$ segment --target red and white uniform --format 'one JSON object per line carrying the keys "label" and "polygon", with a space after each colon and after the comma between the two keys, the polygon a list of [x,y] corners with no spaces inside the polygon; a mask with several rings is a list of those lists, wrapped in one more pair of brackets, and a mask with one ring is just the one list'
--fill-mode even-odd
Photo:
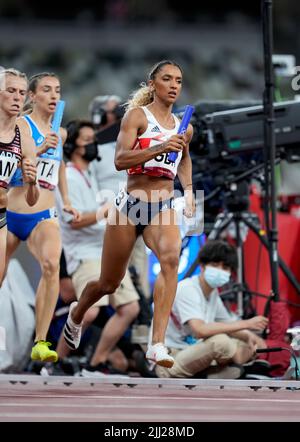
{"label": "red and white uniform", "polygon": [[[132,149],[145,149],[162,143],[168,140],[173,135],[177,134],[179,129],[180,121],[173,113],[173,117],[175,126],[173,129],[167,129],[160,125],[152,113],[145,107],[141,107],[143,110],[146,116],[148,124],[146,131],[138,137]],[[182,152],[178,153],[175,163],[168,159],[168,153],[163,153],[157,156],[153,159],[141,165],[135,166],[127,170],[128,175],[135,175],[144,174],[159,177],[166,177],[174,180],[177,174],[177,169],[182,157]]]}

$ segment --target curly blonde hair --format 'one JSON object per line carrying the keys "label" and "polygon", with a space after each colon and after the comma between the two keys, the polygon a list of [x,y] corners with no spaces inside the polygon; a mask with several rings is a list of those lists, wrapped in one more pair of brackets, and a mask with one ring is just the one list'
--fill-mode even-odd
{"label": "curly blonde hair", "polygon": [[[141,87],[137,90],[132,93],[129,100],[125,104],[126,110],[136,107],[141,106],[145,106],[149,104],[153,101],[154,97],[153,93],[150,88],[146,83],[141,83]],[[163,60],[153,66],[148,76],[148,80],[154,80],[157,74],[164,66],[169,65],[176,66],[183,73],[182,69],[176,62],[169,60]]]}

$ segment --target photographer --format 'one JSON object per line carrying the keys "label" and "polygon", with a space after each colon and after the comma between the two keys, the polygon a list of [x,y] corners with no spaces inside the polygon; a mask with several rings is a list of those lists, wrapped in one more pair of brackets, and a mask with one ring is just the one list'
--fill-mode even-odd
{"label": "photographer", "polygon": [[[67,138],[64,148],[64,154],[71,161],[66,164],[66,172],[71,203],[83,214],[80,221],[67,218],[59,207],[59,217],[62,234],[62,239],[67,265],[67,269],[72,278],[77,298],[79,298],[85,285],[99,276],[104,230],[104,225],[98,223],[100,216],[105,217],[109,204],[103,205],[98,212],[97,195],[99,188],[96,178],[90,169],[90,163],[98,157],[98,153],[93,124],[87,121],[74,120],[67,125]],[[110,303],[117,310],[104,326],[98,345],[86,371],[95,373],[99,372],[109,374],[110,370],[107,364],[108,357],[118,341],[139,313],[138,295],[132,283],[128,270],[120,286],[112,295],[104,297],[89,310],[89,323],[98,316],[100,306],[106,306]],[[60,357],[66,356],[67,350],[66,345],[61,338],[57,350]],[[85,327],[89,324],[85,323]]]}

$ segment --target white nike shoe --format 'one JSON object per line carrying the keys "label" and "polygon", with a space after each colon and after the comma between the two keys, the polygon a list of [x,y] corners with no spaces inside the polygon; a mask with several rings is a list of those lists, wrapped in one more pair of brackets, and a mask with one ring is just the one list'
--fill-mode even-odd
{"label": "white nike shoe", "polygon": [[170,368],[173,366],[174,362],[174,358],[169,355],[167,349],[163,343],[157,343],[153,345],[148,345],[148,349],[146,353],[146,359],[153,362],[158,365],[163,367]]}
{"label": "white nike shoe", "polygon": [[79,347],[81,336],[82,327],[82,323],[80,324],[75,324],[72,319],[71,317],[71,313],[73,309],[77,306],[78,302],[73,302],[70,306],[67,320],[63,330],[64,336],[64,338],[68,346],[73,350],[77,349]]}

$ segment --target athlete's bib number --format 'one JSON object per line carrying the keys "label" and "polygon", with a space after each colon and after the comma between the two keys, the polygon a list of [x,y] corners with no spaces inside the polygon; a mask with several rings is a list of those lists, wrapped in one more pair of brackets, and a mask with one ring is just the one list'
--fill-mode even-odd
{"label": "athlete's bib number", "polygon": [[129,197],[129,196],[125,189],[121,189],[118,194],[115,200],[115,204],[118,210],[121,210],[126,203]]}
{"label": "athlete's bib number", "polygon": [[7,152],[1,152],[0,155],[0,182],[1,182],[7,185],[11,180],[11,179],[17,168],[18,164],[18,159],[13,153]]}
{"label": "athlete's bib number", "polygon": [[48,188],[52,189],[57,186],[58,182],[58,175],[60,163],[59,161],[50,159],[45,159],[41,158],[38,162],[37,167],[38,179],[40,183],[40,185]]}

